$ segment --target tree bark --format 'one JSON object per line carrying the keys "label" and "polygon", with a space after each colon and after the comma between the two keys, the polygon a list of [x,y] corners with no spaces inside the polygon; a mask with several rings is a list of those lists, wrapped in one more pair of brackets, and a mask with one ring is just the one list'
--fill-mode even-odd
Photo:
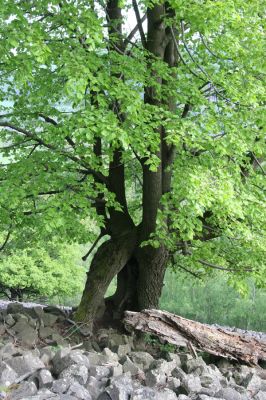
{"label": "tree bark", "polygon": [[[99,317],[101,313],[100,309],[104,306],[103,301],[106,291],[112,280],[127,263],[131,256],[136,244],[136,231],[130,231],[115,239],[111,239],[105,242],[100,246],[95,255],[91,264],[90,270],[88,271],[86,284],[80,304],[75,314],[76,321],[86,323],[87,327],[92,330],[93,323],[96,318],[96,316]],[[103,307],[102,312],[103,314],[104,309]]]}
{"label": "tree bark", "polygon": [[127,328],[131,330],[135,329],[139,331],[154,334],[167,342],[182,347],[188,347],[193,353],[196,358],[196,350],[204,351],[216,356],[227,358],[243,362],[252,365],[257,365],[259,361],[266,361],[266,342],[244,334],[235,333],[225,329],[211,326],[183,318],[179,316],[168,312],[156,310],[145,310],[142,312],[127,312],[124,321]]}

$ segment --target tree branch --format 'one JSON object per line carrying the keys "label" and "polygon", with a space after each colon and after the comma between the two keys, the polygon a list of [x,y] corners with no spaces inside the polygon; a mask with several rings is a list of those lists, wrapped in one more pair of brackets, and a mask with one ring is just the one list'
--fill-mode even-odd
{"label": "tree branch", "polygon": [[138,5],[136,0],[132,0],[132,2],[136,18],[137,22],[137,26],[140,34],[142,44],[145,49],[146,47],[146,40],[142,24],[142,20],[140,16]]}
{"label": "tree branch", "polygon": [[57,147],[46,142],[35,134],[23,128],[21,128],[7,122],[0,122],[0,127],[5,127],[18,132],[33,140],[38,143],[38,144],[55,152],[80,165],[84,168],[92,175],[99,181],[103,183],[106,183],[107,181],[106,177],[101,173],[92,169],[83,161],[76,156],[70,154],[57,148]]}

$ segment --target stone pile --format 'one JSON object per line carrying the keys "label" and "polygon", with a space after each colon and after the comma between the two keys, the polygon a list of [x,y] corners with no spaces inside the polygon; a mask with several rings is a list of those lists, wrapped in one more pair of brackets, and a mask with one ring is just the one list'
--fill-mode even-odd
{"label": "stone pile", "polygon": [[89,340],[80,346],[71,346],[58,332],[56,325],[64,316],[57,311],[47,312],[40,308],[26,309],[14,304],[0,315],[0,399],[13,400],[75,400],[200,400],[266,400],[266,371],[261,368],[253,368],[243,365],[235,365],[225,360],[218,361],[216,365],[206,363],[201,357],[193,358],[192,354],[164,352],[164,357],[154,358],[149,352],[137,350],[131,336],[121,335],[111,330],[102,330],[95,341]]}

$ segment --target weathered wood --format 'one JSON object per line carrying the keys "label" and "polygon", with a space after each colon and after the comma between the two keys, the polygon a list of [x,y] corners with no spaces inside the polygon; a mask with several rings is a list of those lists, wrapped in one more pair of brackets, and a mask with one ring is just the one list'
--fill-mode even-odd
{"label": "weathered wood", "polygon": [[155,335],[169,343],[179,346],[187,347],[191,344],[198,350],[207,352],[214,355],[243,362],[252,365],[257,365],[260,360],[266,360],[266,341],[260,340],[245,334],[242,335],[225,329],[207,325],[202,323],[187,319],[168,312],[157,310],[144,310],[141,312],[134,312],[126,311],[124,321],[125,327],[129,330],[133,329]]}

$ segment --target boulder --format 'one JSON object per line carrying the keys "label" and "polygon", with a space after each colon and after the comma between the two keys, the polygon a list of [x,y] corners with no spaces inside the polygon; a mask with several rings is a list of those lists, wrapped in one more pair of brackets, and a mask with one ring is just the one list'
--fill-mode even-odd
{"label": "boulder", "polygon": [[76,381],[74,381],[70,386],[68,390],[67,395],[73,396],[75,399],[88,400],[92,400],[92,398],[88,390],[83,386]]}
{"label": "boulder", "polygon": [[73,364],[72,364],[61,372],[59,376],[59,379],[64,379],[72,381],[73,380],[77,381],[80,384],[85,385],[87,381],[88,377],[88,369],[85,365]]}
{"label": "boulder", "polygon": [[106,392],[111,400],[128,400],[130,397],[133,391],[133,387],[132,380],[131,376],[128,374],[124,374],[118,377],[111,378],[110,383],[110,384],[105,390],[105,394]]}
{"label": "boulder", "polygon": [[52,390],[52,392],[61,394],[67,392],[67,391],[69,387],[71,382],[70,380],[65,378],[60,378],[62,379],[58,379],[53,382],[51,390]]}
{"label": "boulder", "polygon": [[22,356],[18,356],[7,359],[5,362],[17,373],[18,377],[22,377],[28,374],[31,374],[40,369],[46,368],[45,367],[45,366],[41,360],[37,357],[28,352],[29,353],[26,353]]}
{"label": "boulder", "polygon": [[4,387],[7,387],[16,382],[17,377],[18,379],[18,374],[5,362],[0,362],[0,385]]}
{"label": "boulder", "polygon": [[71,364],[83,365],[88,369],[90,365],[89,360],[83,353],[83,352],[79,350],[75,350],[71,351],[69,348],[63,348],[58,351],[55,355],[52,360],[53,366],[53,370],[56,375],[59,375],[64,369],[68,368]]}
{"label": "boulder", "polygon": [[154,360],[153,356],[147,352],[144,352],[141,351],[137,352],[131,352],[129,355],[129,356],[133,363],[137,365],[140,369],[144,370],[144,371],[149,369],[151,365],[151,364]]}
{"label": "boulder", "polygon": [[11,400],[20,400],[24,398],[29,398],[37,393],[37,388],[34,382],[29,382],[25,381],[25,382],[20,383],[17,388],[9,392],[8,398]]}

